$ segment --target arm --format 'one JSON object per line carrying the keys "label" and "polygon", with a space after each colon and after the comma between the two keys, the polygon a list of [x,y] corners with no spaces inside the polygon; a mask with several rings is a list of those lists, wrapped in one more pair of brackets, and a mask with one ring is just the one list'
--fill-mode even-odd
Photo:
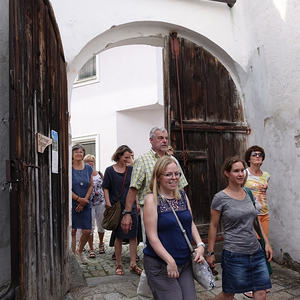
{"label": "arm", "polygon": [[104,195],[106,204],[106,206],[111,207],[112,206],[110,201],[109,194],[109,190],[105,188],[103,188]]}
{"label": "arm", "polygon": [[167,266],[167,272],[169,278],[178,278],[179,274],[176,263],[174,259],[167,251],[162,244],[158,236],[157,229],[157,222],[158,218],[157,211],[157,205],[153,198],[153,194],[148,194],[145,199],[144,206],[144,216],[143,218],[145,226],[147,237],[153,249],[160,258],[166,262]]}
{"label": "arm", "polygon": [[[204,260],[204,247],[200,245],[195,249],[195,251],[196,255],[194,259],[195,263],[196,262],[202,263]],[[197,245],[200,243],[202,243],[202,241],[197,228],[193,220],[192,221],[192,236],[194,241]],[[191,211],[190,212],[192,216],[192,213],[189,200],[187,196],[188,195],[185,195],[189,211]]]}
{"label": "arm", "polygon": [[271,245],[267,236],[264,232],[264,231],[259,220],[258,219],[259,226],[263,237],[265,242],[265,250],[268,261],[271,261],[273,256],[273,251]]}
{"label": "arm", "polygon": [[[137,190],[134,188],[130,187],[128,193],[127,193],[125,209],[127,211],[131,211],[134,203],[136,201],[137,195]],[[121,222],[121,226],[122,230],[126,233],[131,229],[132,223],[132,219],[131,214],[125,214],[122,219]]]}
{"label": "arm", "polygon": [[[211,209],[211,218],[209,230],[208,235],[208,252],[214,252],[214,248],[216,237],[217,231],[219,224],[221,213],[221,211],[216,211],[218,210]],[[213,255],[206,257],[208,263],[212,269],[215,267],[215,256]]]}

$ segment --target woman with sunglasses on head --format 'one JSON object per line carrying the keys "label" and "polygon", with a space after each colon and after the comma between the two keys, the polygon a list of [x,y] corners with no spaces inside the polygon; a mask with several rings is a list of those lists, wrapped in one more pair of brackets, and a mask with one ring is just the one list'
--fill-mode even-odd
{"label": "woman with sunglasses on head", "polygon": [[[256,300],[266,300],[266,289],[271,288],[271,283],[263,251],[257,239],[254,224],[258,211],[254,206],[252,201],[249,195],[242,186],[244,182],[245,174],[244,170],[246,166],[245,162],[238,157],[227,158],[223,166],[223,173],[228,183],[226,188],[215,194],[211,206],[211,218],[208,236],[208,244],[207,261],[211,268],[214,268],[215,263],[214,248],[218,228],[221,220],[224,228],[224,243],[222,255],[222,292],[217,295],[215,300],[233,300],[235,293],[244,293],[248,291],[253,291],[253,298]],[[269,261],[272,259],[272,250],[268,238],[263,234],[265,241],[265,251]]]}
{"label": "woman with sunglasses on head", "polygon": [[162,156],[156,163],[154,167],[150,184],[150,189],[151,193],[146,196],[144,207],[144,221],[147,239],[144,251],[144,266],[147,277],[148,283],[155,299],[163,300],[167,299],[178,300],[197,300],[192,271],[191,257],[191,253],[186,241],[173,212],[171,206],[173,207],[187,234],[190,241],[194,241],[197,246],[195,250],[196,254],[195,261],[201,263],[204,259],[203,255],[205,246],[192,219],[191,207],[188,198],[183,190],[178,190],[179,179],[181,175],[177,163],[170,156]]}
{"label": "woman with sunglasses on head", "polygon": [[[248,166],[247,170],[247,180],[244,186],[250,189],[254,196],[259,202],[261,206],[258,217],[265,235],[268,237],[269,229],[269,215],[268,204],[266,194],[270,177],[270,175],[268,172],[261,170],[261,167],[265,158],[265,153],[263,148],[259,146],[255,145],[247,149],[245,153],[245,160]],[[248,292],[244,295],[251,298],[253,297],[252,292]],[[266,291],[269,292],[269,290]]]}

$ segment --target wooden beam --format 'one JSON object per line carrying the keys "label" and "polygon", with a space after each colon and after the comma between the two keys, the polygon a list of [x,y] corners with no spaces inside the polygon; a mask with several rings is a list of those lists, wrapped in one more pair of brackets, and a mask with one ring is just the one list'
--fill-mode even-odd
{"label": "wooden beam", "polygon": [[229,7],[233,7],[236,2],[236,0],[208,0],[211,1],[220,2],[227,3]]}

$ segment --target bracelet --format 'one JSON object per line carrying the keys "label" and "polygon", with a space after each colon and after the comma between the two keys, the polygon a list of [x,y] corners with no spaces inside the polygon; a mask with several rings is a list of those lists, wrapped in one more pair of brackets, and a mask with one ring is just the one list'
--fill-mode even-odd
{"label": "bracelet", "polygon": [[214,255],[214,251],[211,252],[207,251],[207,256],[211,256]]}
{"label": "bracelet", "polygon": [[197,248],[201,246],[205,249],[206,245],[204,244],[206,243],[200,242],[196,245]]}
{"label": "bracelet", "polygon": [[76,201],[78,201],[80,197],[78,195]]}

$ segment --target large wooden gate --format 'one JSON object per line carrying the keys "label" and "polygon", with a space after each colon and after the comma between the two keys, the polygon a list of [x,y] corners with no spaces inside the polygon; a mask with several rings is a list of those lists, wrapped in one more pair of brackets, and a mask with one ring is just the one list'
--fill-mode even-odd
{"label": "large wooden gate", "polygon": [[210,206],[213,195],[224,186],[224,179],[221,173],[221,167],[226,157],[243,153],[245,149],[246,135],[249,130],[244,121],[243,109],[234,83],[229,73],[221,63],[207,51],[191,42],[172,34],[168,39],[164,52],[165,103],[165,117],[170,136],[171,143],[175,150],[175,156],[179,159],[189,183],[187,190],[191,203],[194,218],[202,235],[207,234],[210,216]]}
{"label": "large wooden gate", "polygon": [[[14,221],[11,239],[13,251],[12,265],[12,274],[20,299],[61,299],[68,289],[68,211],[68,110],[66,68],[62,46],[58,29],[49,0],[10,0],[10,158],[7,175],[11,190],[11,216]],[[38,146],[42,146],[42,140],[38,141],[38,135],[53,139],[53,143],[45,149],[43,153],[38,151]]]}

